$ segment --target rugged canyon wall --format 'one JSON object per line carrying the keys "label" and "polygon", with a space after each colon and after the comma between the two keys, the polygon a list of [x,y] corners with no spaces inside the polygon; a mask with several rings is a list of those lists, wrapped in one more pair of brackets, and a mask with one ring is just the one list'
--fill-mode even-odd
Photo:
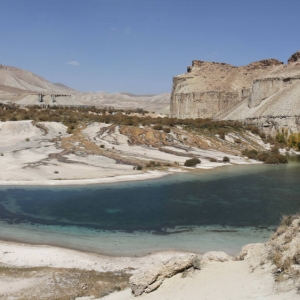
{"label": "rugged canyon wall", "polygon": [[222,63],[194,61],[191,67],[188,67],[187,73],[174,77],[170,108],[171,116],[179,118],[201,118],[230,119],[244,121],[248,123],[256,125],[262,128],[268,133],[273,133],[282,128],[288,128],[291,132],[300,131],[299,116],[300,118],[300,51],[293,54],[286,64],[275,59],[269,59],[255,62],[245,66],[238,67]]}

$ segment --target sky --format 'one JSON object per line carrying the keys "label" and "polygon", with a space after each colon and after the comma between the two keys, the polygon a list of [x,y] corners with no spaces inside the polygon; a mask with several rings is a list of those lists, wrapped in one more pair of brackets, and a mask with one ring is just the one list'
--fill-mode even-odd
{"label": "sky", "polygon": [[83,92],[130,92],[136,94],[154,94],[171,92],[173,76],[184,73],[193,60],[199,60],[224,62],[238,66],[266,58],[276,58],[285,62],[292,54],[300,49],[300,37],[299,33],[300,23],[300,0],[294,0],[138,0],[0,0],[0,64],[14,66],[30,71],[43,77],[52,82],[60,82]]}

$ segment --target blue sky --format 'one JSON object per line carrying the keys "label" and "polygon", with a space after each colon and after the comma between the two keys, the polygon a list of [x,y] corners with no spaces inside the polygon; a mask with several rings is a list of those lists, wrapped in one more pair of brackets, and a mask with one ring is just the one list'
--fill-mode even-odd
{"label": "blue sky", "polygon": [[19,67],[33,72],[53,82],[60,82],[82,91],[130,92],[140,94],[171,92],[173,76],[186,72],[186,68],[193,59],[224,62],[236,65],[244,65],[254,61],[266,58],[275,58],[286,62],[290,55],[300,49],[300,37],[299,33],[300,23],[300,0],[202,0],[91,0],[0,0],[0,63]]}

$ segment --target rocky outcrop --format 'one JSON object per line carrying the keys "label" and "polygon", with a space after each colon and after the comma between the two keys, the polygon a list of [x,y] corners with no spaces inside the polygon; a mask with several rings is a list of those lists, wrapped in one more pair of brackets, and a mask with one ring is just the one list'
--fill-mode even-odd
{"label": "rocky outcrop", "polygon": [[300,51],[292,55],[286,65],[275,59],[262,60],[245,66],[237,67],[222,63],[218,63],[198,61],[193,61],[192,66],[188,68],[188,73],[174,77],[170,108],[171,112],[171,116],[179,118],[208,118],[245,121],[248,123],[260,126],[267,133],[274,133],[281,128],[287,128],[291,131],[299,131],[300,101]]}
{"label": "rocky outcrop", "polygon": [[200,263],[198,257],[194,254],[189,255],[182,255],[178,257],[174,257],[167,261],[143,272],[133,275],[130,279],[130,287],[134,295],[138,296],[144,293],[149,293],[155,290],[162,284],[165,279],[173,276],[190,268],[200,269]]}
{"label": "rocky outcrop", "polygon": [[250,244],[243,247],[242,250],[236,258],[238,260],[247,260],[252,268],[253,272],[256,269],[262,268],[272,273],[277,284],[276,288],[278,291],[283,290],[292,290],[297,288],[299,293],[300,279],[300,216],[298,213],[297,215],[283,216],[281,223],[269,241],[265,244]]}
{"label": "rocky outcrop", "polygon": [[170,108],[171,116],[179,118],[213,118],[218,113],[225,110],[242,101],[247,101],[251,93],[251,87],[254,80],[260,76],[268,74],[276,68],[280,68],[284,63],[274,59],[255,62],[243,67],[238,67],[223,63],[207,62],[194,60],[191,67],[188,67],[188,73],[174,77]]}
{"label": "rocky outcrop", "polygon": [[288,63],[292,63],[296,62],[300,60],[300,51],[299,51],[295,53],[288,59]]}
{"label": "rocky outcrop", "polygon": [[205,265],[211,262],[222,262],[231,261],[234,259],[226,253],[219,251],[211,251],[204,254],[201,259],[195,254],[188,255],[184,254],[178,257],[174,257],[147,270],[133,275],[130,279],[130,287],[134,295],[138,296],[144,293],[149,293],[155,290],[160,287],[164,280],[184,271],[191,269],[201,269],[201,265]]}

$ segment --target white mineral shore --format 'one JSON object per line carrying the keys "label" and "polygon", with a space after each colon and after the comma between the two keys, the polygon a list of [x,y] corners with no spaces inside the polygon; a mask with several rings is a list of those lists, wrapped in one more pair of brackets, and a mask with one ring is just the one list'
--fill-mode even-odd
{"label": "white mineral shore", "polygon": [[[168,299],[172,300],[187,299],[191,300],[195,299],[214,300],[218,299],[223,300],[263,299],[272,300],[293,300],[299,299],[299,295],[294,291],[288,291],[282,292],[277,290],[274,281],[272,274],[268,268],[258,267],[259,261],[259,257],[253,256],[242,261],[234,261],[230,260],[222,262],[213,260],[213,256],[222,261],[226,255],[214,254],[210,254],[201,266],[201,270],[190,271],[183,278],[182,274],[178,274],[169,279],[165,279],[161,286],[157,290],[150,293],[135,297],[129,289],[109,295],[100,299],[110,300],[145,299]],[[102,272],[110,271],[114,272],[125,271],[135,274],[139,272],[144,272],[158,265],[164,265],[171,260],[182,259],[186,257],[190,257],[192,253],[172,252],[170,251],[152,254],[144,257],[135,258],[123,257],[110,257],[60,248],[47,246],[36,246],[20,244],[8,242],[0,242],[0,266],[29,268],[27,267],[43,267],[72,268],[101,271]],[[39,284],[39,281],[26,280],[22,279],[17,285],[16,282],[9,283],[5,282],[0,282],[0,295],[8,292],[8,285],[11,291],[18,291]],[[260,250],[260,244],[255,244]],[[84,299],[94,299],[92,296]]]}
{"label": "white mineral shore", "polygon": [[[136,158],[141,161],[160,161],[179,164],[182,168],[170,168],[165,170],[143,171],[134,170],[132,165],[117,162],[113,159],[102,155],[90,154],[80,142],[73,142],[77,147],[77,154],[62,154],[61,139],[69,136],[66,132],[66,128],[62,123],[48,122],[39,122],[45,128],[46,132],[35,126],[29,119],[28,121],[6,122],[0,122],[0,162],[1,166],[0,179],[0,185],[82,185],[128,181],[144,180],[162,177],[177,172],[188,171],[192,168],[183,168],[183,164],[190,156],[184,156],[184,153],[201,157],[201,163],[196,168],[201,169],[210,169],[225,165],[221,162],[224,155],[228,156],[232,164],[252,164],[257,162],[235,155],[231,155],[215,150],[205,150],[191,147],[188,151],[170,147],[164,147],[166,151],[172,151],[176,154],[163,152],[156,148],[145,146],[132,146],[128,144],[128,138],[120,133],[117,127],[114,132],[100,134],[101,129],[105,128],[107,124],[97,123],[92,124],[82,131],[84,139],[93,141],[96,146],[105,145],[105,151],[111,151],[125,158],[127,157]],[[210,162],[209,157],[215,157],[220,162]],[[175,153],[182,152],[179,156]]]}

